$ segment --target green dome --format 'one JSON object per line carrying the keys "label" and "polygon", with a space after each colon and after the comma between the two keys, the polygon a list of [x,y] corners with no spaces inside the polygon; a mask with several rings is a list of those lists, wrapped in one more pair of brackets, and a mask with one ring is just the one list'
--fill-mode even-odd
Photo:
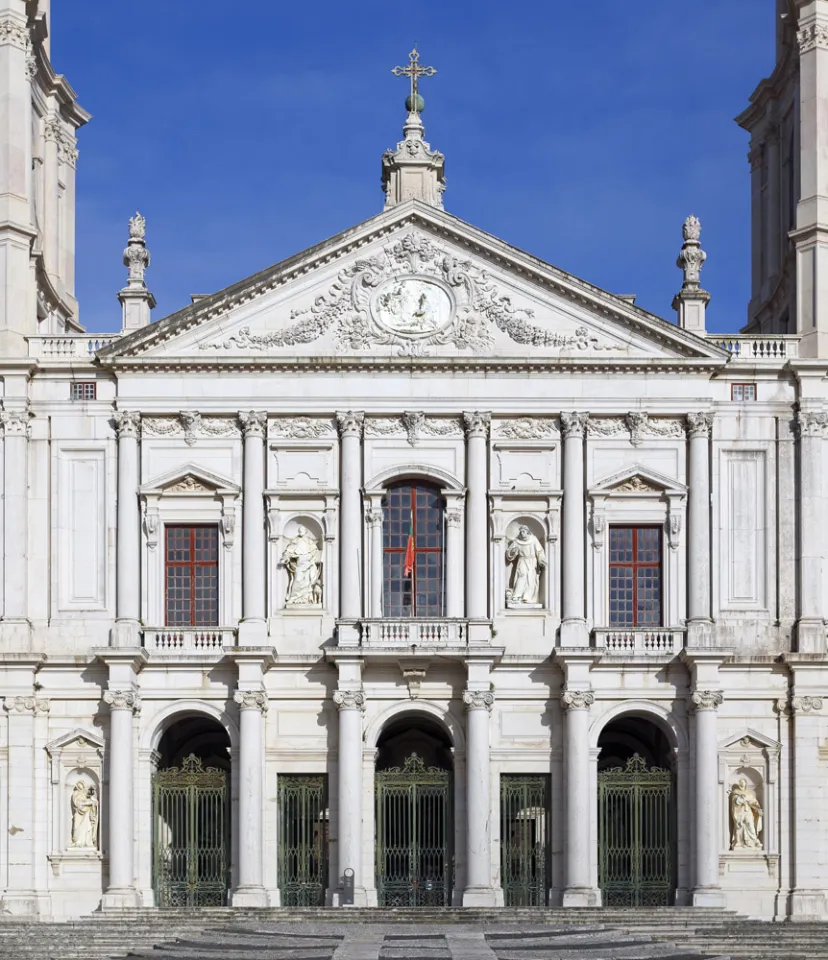
{"label": "green dome", "polygon": [[424,111],[425,103],[423,97],[418,93],[416,96],[416,107],[413,106],[414,101],[412,99],[411,95],[407,96],[405,102],[405,106],[408,112],[422,113]]}

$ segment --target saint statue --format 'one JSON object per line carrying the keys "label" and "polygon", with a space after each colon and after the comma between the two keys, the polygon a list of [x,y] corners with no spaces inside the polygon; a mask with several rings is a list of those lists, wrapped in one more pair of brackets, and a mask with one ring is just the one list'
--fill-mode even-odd
{"label": "saint statue", "polygon": [[506,549],[506,560],[512,567],[509,588],[506,593],[507,605],[512,606],[530,605],[537,606],[539,601],[540,573],[547,565],[545,552],[541,544],[526,525],[520,525],[517,536],[508,542]]}
{"label": "saint statue", "polygon": [[282,556],[282,561],[288,572],[289,578],[285,602],[287,606],[299,606],[320,605],[322,599],[321,566],[322,554],[317,542],[307,529],[300,525],[297,529],[296,536],[287,540]]}
{"label": "saint statue", "polygon": [[98,833],[99,803],[94,786],[90,786],[86,781],[80,779],[75,784],[71,797],[72,822],[70,847],[85,849],[98,849]]}
{"label": "saint statue", "polygon": [[746,849],[762,849],[762,843],[760,836],[763,825],[763,812],[754,791],[748,784],[745,778],[741,777],[732,787],[730,793],[730,810],[732,823],[731,830],[731,850]]}

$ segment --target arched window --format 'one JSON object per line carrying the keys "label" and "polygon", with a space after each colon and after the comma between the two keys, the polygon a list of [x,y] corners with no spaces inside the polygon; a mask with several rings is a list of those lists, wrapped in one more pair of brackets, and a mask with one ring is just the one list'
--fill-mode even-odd
{"label": "arched window", "polygon": [[384,521],[383,530],[384,550],[383,613],[385,617],[442,617],[444,612],[444,505],[439,490],[426,484],[404,483],[389,488],[383,504]]}

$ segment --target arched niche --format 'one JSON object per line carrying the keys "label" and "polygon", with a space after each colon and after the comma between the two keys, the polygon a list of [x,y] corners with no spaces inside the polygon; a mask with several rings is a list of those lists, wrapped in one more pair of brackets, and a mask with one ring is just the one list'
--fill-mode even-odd
{"label": "arched niche", "polygon": [[[319,518],[308,512],[288,514],[283,520],[281,535],[277,542],[278,555],[275,570],[274,597],[277,609],[299,612],[313,610],[318,611],[327,605],[326,589],[329,581],[330,574],[326,560],[326,550],[324,524]],[[312,539],[320,555],[317,566],[319,575],[310,603],[291,603],[289,593],[291,581],[290,557],[285,555],[299,536],[303,528],[306,538]]]}
{"label": "arched niche", "polygon": [[[517,514],[511,518],[505,526],[501,562],[505,566],[504,577],[504,600],[507,610],[549,609],[551,604],[549,579],[550,561],[547,544],[548,539],[546,525],[537,517],[527,514]],[[537,594],[533,601],[518,599],[515,595],[515,589],[519,584],[518,559],[510,559],[510,544],[516,543],[521,550],[529,550],[529,545],[525,548],[519,543],[519,534],[521,527],[526,527],[535,542],[527,540],[542,558],[542,563],[533,552],[524,561],[534,564],[537,581]]]}

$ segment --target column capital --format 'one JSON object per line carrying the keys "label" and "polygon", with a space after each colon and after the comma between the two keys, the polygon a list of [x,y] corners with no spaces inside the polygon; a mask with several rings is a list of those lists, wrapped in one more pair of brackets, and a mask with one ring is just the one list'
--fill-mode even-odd
{"label": "column capital", "polygon": [[445,514],[445,522],[448,527],[458,528],[458,529],[462,527],[463,519],[463,512],[459,509],[448,509]]}
{"label": "column capital", "polygon": [[117,410],[113,417],[118,440],[127,438],[134,439],[138,439],[140,432],[141,416],[140,412],[133,411]]}
{"label": "column capital", "polygon": [[828,24],[815,21],[813,21],[797,31],[797,42],[800,55],[806,54],[815,49],[828,49]]}
{"label": "column capital", "polygon": [[824,438],[828,433],[828,413],[820,411],[807,411],[797,407],[795,419],[793,424],[795,433],[799,438],[806,437],[820,437]]}
{"label": "column capital", "polygon": [[28,438],[30,435],[30,421],[36,414],[31,410],[27,401],[26,406],[22,409],[15,410],[3,409],[0,413],[0,423],[3,428],[5,436],[22,436]]}
{"label": "column capital", "polygon": [[261,690],[237,690],[234,694],[234,702],[239,706],[240,710],[246,710],[257,709],[261,714],[266,714],[268,710],[268,698],[266,692]]}
{"label": "column capital", "polygon": [[583,439],[589,418],[589,414],[582,412],[562,412],[560,416],[561,420],[562,431],[564,439],[576,438]]}
{"label": "column capital", "polygon": [[239,411],[238,417],[245,440],[250,437],[264,438],[266,433],[267,423],[267,411]]}
{"label": "column capital", "polygon": [[365,696],[361,691],[343,690],[336,690],[333,695],[334,704],[341,710],[358,710],[364,713],[365,707]]}
{"label": "column capital", "polygon": [[491,414],[487,412],[472,411],[470,412],[464,412],[462,416],[462,422],[467,438],[480,438],[485,439],[488,437],[491,420]]}
{"label": "column capital", "polygon": [[594,696],[592,692],[587,690],[565,690],[561,697],[561,705],[566,710],[588,710],[594,702]]}
{"label": "column capital", "polygon": [[487,691],[465,690],[462,695],[463,702],[469,711],[476,710],[485,710],[490,713],[495,701],[495,696],[493,692]]}
{"label": "column capital", "polygon": [[7,712],[21,714],[28,713],[36,716],[49,714],[50,708],[50,701],[47,699],[42,699],[32,696],[18,696],[14,697],[9,697],[4,700],[3,707]]}
{"label": "column capital", "polygon": [[363,433],[365,414],[362,412],[347,411],[336,413],[336,421],[340,437],[356,437],[361,438]]}
{"label": "column capital", "polygon": [[373,528],[382,526],[383,518],[383,511],[380,509],[371,509],[366,514],[366,521],[369,527]]}
{"label": "column capital", "polygon": [[129,710],[136,714],[140,709],[141,702],[139,693],[134,690],[115,689],[105,691],[103,695],[104,702],[109,705],[111,710]]}
{"label": "column capital", "polygon": [[708,438],[711,432],[713,420],[713,414],[708,412],[698,412],[696,413],[688,413],[685,420],[687,433],[690,439],[700,438]]}
{"label": "column capital", "polygon": [[693,693],[691,697],[691,701],[696,710],[711,710],[715,711],[722,703],[724,698],[721,691],[703,690],[698,690]]}
{"label": "column capital", "polygon": [[791,704],[793,712],[797,714],[802,713],[808,713],[821,711],[823,707],[823,698],[820,696],[797,696],[792,699]]}

